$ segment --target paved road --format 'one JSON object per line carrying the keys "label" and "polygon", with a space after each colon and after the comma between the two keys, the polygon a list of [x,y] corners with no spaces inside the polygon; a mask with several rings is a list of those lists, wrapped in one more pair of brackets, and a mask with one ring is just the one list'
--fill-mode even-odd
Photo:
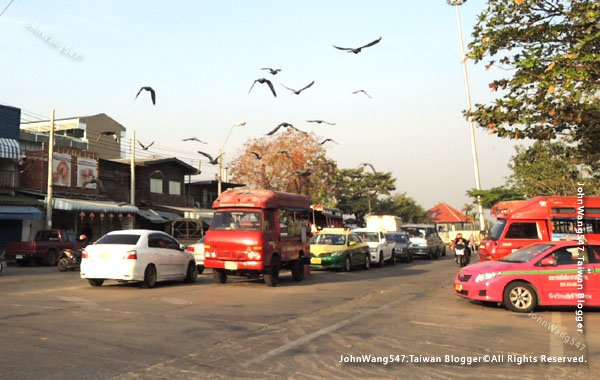
{"label": "paved road", "polygon": [[[460,299],[452,294],[452,281],[457,269],[451,258],[436,261],[418,260],[413,263],[355,272],[315,272],[303,283],[294,283],[286,273],[279,288],[268,288],[259,280],[240,280],[215,286],[210,275],[201,275],[196,284],[166,283],[154,289],[141,289],[133,284],[108,283],[100,288],[92,288],[74,272],[58,273],[55,268],[9,267],[0,276],[0,379],[107,379],[286,378],[425,378],[433,379],[480,378],[571,378],[588,379],[600,373],[600,328],[600,312],[586,311],[587,334],[581,335],[576,332],[573,312],[559,309],[538,310],[534,316],[516,314],[495,306],[485,306]],[[390,356],[405,363],[342,363],[340,358],[363,355]],[[584,356],[584,364],[540,364],[541,355],[562,356]],[[552,326],[588,346],[582,351],[560,340],[547,326]],[[460,364],[470,358],[483,360],[485,354],[504,358],[504,363]],[[507,363],[511,358],[516,361],[539,360],[535,363]],[[455,363],[448,363],[446,355],[454,355]],[[425,362],[440,359],[442,363]]]}

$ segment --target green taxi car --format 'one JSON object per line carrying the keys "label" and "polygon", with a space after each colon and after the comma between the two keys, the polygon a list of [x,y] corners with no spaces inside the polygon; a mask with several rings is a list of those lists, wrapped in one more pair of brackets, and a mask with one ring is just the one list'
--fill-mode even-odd
{"label": "green taxi car", "polygon": [[325,228],[311,238],[310,245],[310,249],[312,256],[310,262],[310,267],[314,269],[327,269],[334,268],[349,271],[354,267],[360,266],[369,269],[370,265],[370,258],[368,244],[361,239],[359,235],[343,228]]}

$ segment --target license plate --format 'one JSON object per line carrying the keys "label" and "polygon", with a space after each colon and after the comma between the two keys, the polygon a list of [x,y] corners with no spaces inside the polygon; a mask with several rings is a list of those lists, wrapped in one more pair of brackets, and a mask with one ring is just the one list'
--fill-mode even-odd
{"label": "license plate", "polygon": [[230,270],[236,270],[238,269],[238,265],[237,262],[233,262],[227,261],[225,263],[225,269]]}
{"label": "license plate", "polygon": [[322,263],[322,259],[320,258],[311,258],[311,264],[320,264]]}
{"label": "license plate", "polygon": [[111,253],[107,252],[104,252],[100,254],[100,259],[103,260],[107,260],[111,258]]}
{"label": "license plate", "polygon": [[22,259],[25,257],[22,255],[15,255],[15,259]]}
{"label": "license plate", "polygon": [[462,291],[462,284],[455,284],[455,290],[458,292]]}

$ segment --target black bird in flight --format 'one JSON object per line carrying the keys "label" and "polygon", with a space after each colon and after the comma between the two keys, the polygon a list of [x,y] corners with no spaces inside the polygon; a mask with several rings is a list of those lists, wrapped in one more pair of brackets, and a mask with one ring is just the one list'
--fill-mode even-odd
{"label": "black bird in flight", "polygon": [[201,151],[198,151],[199,154],[203,155],[209,159],[209,163],[213,165],[219,164],[218,163],[219,158],[225,153],[222,153],[214,158],[209,154]]}
{"label": "black bird in flight", "polygon": [[358,54],[359,53],[363,50],[362,49],[372,46],[380,42],[381,40],[381,36],[380,38],[369,43],[363,46],[356,48],[348,48],[340,47],[333,45],[332,46],[337,49],[341,50],[345,50],[349,52],[350,53]]}
{"label": "black bird in flight", "polygon": [[266,134],[269,136],[273,135],[274,134],[281,128],[291,128],[299,132],[307,134],[305,133],[307,132],[301,131],[295,127],[293,125],[286,122],[282,122],[274,129],[268,133]]}
{"label": "black bird in flight", "polygon": [[368,166],[372,169],[375,174],[376,172],[376,171],[373,165],[369,163],[365,162],[366,163],[361,163],[360,166]]}
{"label": "black bird in flight", "polygon": [[357,90],[353,92],[352,93],[352,94],[363,93],[370,98],[372,98],[365,90],[361,89],[362,90]]}
{"label": "black bird in flight", "polygon": [[295,90],[286,86],[282,84],[280,85],[283,87],[293,92],[294,94],[299,95],[301,92],[310,87],[316,82],[314,81],[313,81],[301,89],[299,90]]}
{"label": "black bird in flight", "polygon": [[188,138],[182,139],[182,141],[196,141],[203,144],[207,144],[207,143],[200,140],[196,137],[192,137]]}
{"label": "black bird in flight", "polygon": [[332,139],[328,138],[326,139],[321,142],[320,141],[320,145],[322,145],[328,142],[332,142],[339,145],[337,142]]}
{"label": "black bird in flight", "polygon": [[257,160],[259,160],[263,157],[258,153],[253,151],[249,152],[254,155]]}
{"label": "black bird in flight", "polygon": [[275,97],[276,97],[276,93],[273,85],[272,82],[267,79],[263,78],[259,78],[254,81],[248,93],[250,93],[252,89],[257,82],[261,84],[262,84],[266,83],[269,87],[274,96]]}
{"label": "black bird in flight", "polygon": [[271,73],[269,74],[275,75],[281,71],[281,69],[276,69],[265,67],[266,68],[261,68],[261,70],[267,70]]}
{"label": "black bird in flight", "polygon": [[332,125],[336,125],[336,123],[333,123],[322,120],[306,120],[307,122],[320,124],[324,123],[325,124]]}
{"label": "black bird in flight", "polygon": [[307,177],[311,175],[312,173],[313,172],[309,169],[308,169],[305,171],[298,170],[294,171],[295,174],[303,177]]}
{"label": "black bird in flight", "polygon": [[142,90],[149,91],[151,96],[151,99],[154,106],[155,104],[156,97],[155,92],[156,91],[149,86],[143,86],[145,87],[141,87],[136,96],[135,98],[136,100]]}
{"label": "black bird in flight", "polygon": [[148,150],[148,148],[152,146],[154,143],[154,141],[150,143],[150,144],[146,146],[144,145],[138,140],[138,144],[141,146],[142,150]]}
{"label": "black bird in flight", "polygon": [[111,131],[102,131],[98,136],[96,142],[98,142],[101,137],[104,136],[112,136],[115,141],[118,142],[118,137],[117,132]]}

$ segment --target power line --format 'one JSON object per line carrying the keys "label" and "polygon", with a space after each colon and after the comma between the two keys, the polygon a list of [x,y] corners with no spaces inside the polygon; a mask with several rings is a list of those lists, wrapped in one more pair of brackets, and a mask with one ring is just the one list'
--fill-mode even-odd
{"label": "power line", "polygon": [[0,11],[0,18],[10,6],[13,2],[15,0],[10,0],[8,4],[2,11],[1,13]]}

